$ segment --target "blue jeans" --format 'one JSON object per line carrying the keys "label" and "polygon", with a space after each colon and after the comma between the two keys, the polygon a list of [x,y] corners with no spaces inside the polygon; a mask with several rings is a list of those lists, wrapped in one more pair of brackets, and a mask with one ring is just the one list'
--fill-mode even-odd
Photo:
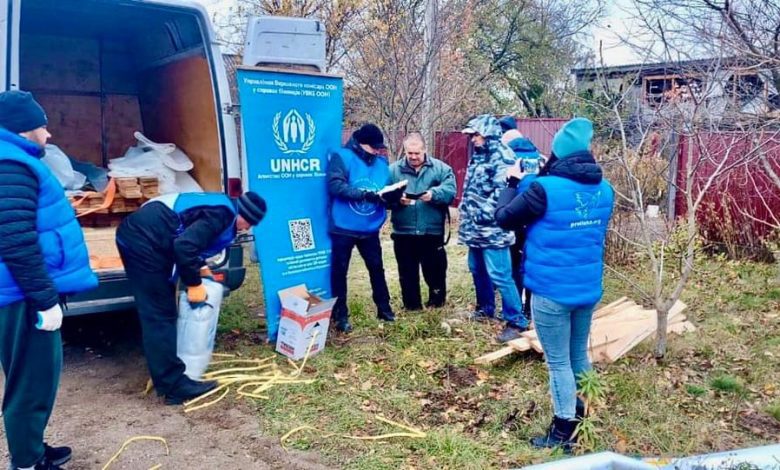
{"label": "blue jeans", "polygon": [[560,304],[548,298],[534,294],[531,298],[531,311],[537,334],[543,349],[550,376],[550,387],[554,412],[557,417],[570,420],[575,418],[576,398],[577,389],[576,380],[580,374],[591,369],[587,348],[594,305],[573,307]]}
{"label": "blue jeans", "polygon": [[510,325],[523,328],[528,327],[528,321],[522,313],[522,301],[518,292],[512,276],[512,269],[509,248],[470,248],[468,258],[469,269],[472,274],[475,286],[478,307],[491,316],[495,310],[495,299],[493,286],[497,287],[502,297],[503,318]]}

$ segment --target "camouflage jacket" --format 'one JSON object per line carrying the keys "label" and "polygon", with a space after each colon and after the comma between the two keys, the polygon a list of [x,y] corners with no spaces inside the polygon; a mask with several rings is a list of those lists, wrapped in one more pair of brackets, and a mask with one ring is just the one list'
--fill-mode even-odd
{"label": "camouflage jacket", "polygon": [[472,120],[467,126],[476,130],[487,139],[483,148],[475,148],[467,168],[462,199],[459,209],[460,218],[459,243],[474,248],[505,248],[516,242],[514,232],[504,230],[498,226],[495,216],[499,195],[502,189],[506,187],[506,170],[517,161],[514,152],[505,145],[500,142],[501,130],[497,120],[489,115],[483,115]]}

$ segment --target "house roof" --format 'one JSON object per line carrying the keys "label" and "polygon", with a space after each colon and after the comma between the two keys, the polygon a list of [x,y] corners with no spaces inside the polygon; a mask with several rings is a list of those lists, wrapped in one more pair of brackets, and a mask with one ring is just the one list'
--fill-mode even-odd
{"label": "house roof", "polygon": [[731,57],[726,58],[712,58],[678,61],[674,61],[650,63],[639,63],[605,67],[591,67],[571,69],[571,73],[575,75],[577,80],[592,80],[599,76],[606,76],[610,78],[615,78],[633,74],[641,76],[677,73],[694,70],[709,69],[716,66],[732,68],[735,67],[749,67],[754,64],[743,58]]}

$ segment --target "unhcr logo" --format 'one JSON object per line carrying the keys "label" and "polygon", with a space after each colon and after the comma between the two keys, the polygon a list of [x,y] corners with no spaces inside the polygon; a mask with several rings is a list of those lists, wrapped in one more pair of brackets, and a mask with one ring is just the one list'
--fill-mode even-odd
{"label": "unhcr logo", "polygon": [[304,113],[305,117],[296,109],[290,109],[284,117],[282,112],[276,113],[273,122],[273,134],[275,143],[280,150],[286,154],[304,154],[313,146],[316,133],[316,128],[314,120],[308,113]]}

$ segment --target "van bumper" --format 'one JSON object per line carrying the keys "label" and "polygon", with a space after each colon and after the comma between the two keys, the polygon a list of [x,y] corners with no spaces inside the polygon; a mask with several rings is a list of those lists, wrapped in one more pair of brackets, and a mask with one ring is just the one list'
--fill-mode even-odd
{"label": "van bumper", "polygon": [[[64,316],[71,316],[131,310],[135,308],[135,301],[130,288],[130,284],[123,271],[118,271],[99,275],[99,286],[94,290],[68,297]],[[218,265],[211,267],[214,274],[227,288],[226,296],[233,290],[238,289],[244,282],[246,275],[246,269],[243,263],[243,249],[241,245],[236,245],[229,248],[224,259]]]}

